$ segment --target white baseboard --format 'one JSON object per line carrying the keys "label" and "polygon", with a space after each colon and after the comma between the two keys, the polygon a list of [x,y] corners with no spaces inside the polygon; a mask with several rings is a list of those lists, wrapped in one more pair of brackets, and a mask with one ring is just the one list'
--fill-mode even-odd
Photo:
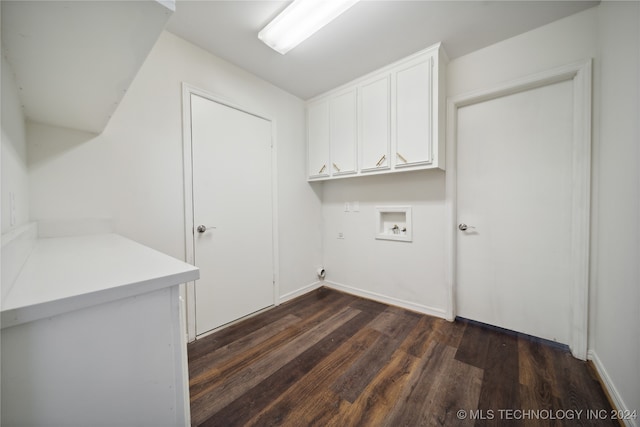
{"label": "white baseboard", "polygon": [[[628,408],[619,393],[606,369],[597,355],[594,350],[588,350],[587,359],[593,361],[595,367],[607,390],[612,400],[616,410],[624,412],[631,411],[637,408]],[[640,427],[638,423],[638,419],[625,419],[624,422],[627,427]]]}
{"label": "white baseboard", "polygon": [[278,305],[295,298],[303,295],[310,292],[323,286],[324,282],[318,281],[303,287],[294,291],[284,294],[279,297]]}
{"label": "white baseboard", "polygon": [[446,319],[446,310],[427,306],[404,300],[372,292],[330,281],[325,281],[324,285],[330,288],[350,294],[383,303],[403,308],[409,310],[436,317]]}

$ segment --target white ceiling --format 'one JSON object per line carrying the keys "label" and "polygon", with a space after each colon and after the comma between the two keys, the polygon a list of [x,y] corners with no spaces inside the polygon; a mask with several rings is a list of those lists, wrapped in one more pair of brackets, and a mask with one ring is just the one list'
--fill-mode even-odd
{"label": "white ceiling", "polygon": [[167,30],[303,99],[308,99],[419,50],[441,41],[449,57],[453,59],[497,42],[597,5],[599,1],[521,1],[502,1],[364,0],[285,55],[280,55],[258,40],[257,33],[287,5],[290,1],[204,0],[178,0],[175,12],[167,26]]}

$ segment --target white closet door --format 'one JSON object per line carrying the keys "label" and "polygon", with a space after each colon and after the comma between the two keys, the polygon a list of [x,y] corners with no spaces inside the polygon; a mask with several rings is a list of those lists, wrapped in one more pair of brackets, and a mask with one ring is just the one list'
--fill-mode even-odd
{"label": "white closet door", "polygon": [[570,343],[572,299],[571,241],[573,102],[572,82],[566,81],[463,107],[458,110],[457,148],[458,178],[458,223],[467,225],[466,231],[458,230],[457,281],[457,315],[566,344]]}
{"label": "white closet door", "polygon": [[200,269],[201,279],[196,282],[195,294],[196,304],[196,334],[199,335],[274,304],[273,267],[273,254],[271,122],[247,113],[195,95],[191,95],[192,145],[194,225],[206,227],[200,231],[194,230],[195,263]]}

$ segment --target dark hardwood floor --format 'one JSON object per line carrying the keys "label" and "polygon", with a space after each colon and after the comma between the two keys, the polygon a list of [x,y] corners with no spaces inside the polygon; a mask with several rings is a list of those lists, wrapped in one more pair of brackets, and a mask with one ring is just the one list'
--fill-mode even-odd
{"label": "dark hardwood floor", "polygon": [[450,322],[322,288],[188,345],[192,424],[198,426],[432,426],[492,426],[617,426],[610,416],[611,406],[589,365],[572,357],[568,350],[542,341],[464,321]]}

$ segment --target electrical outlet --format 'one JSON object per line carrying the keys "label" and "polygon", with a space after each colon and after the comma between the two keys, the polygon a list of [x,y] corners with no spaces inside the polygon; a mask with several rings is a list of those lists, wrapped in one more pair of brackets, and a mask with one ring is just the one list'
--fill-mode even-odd
{"label": "electrical outlet", "polygon": [[344,239],[344,233],[342,232],[338,232],[337,237],[339,239]]}

